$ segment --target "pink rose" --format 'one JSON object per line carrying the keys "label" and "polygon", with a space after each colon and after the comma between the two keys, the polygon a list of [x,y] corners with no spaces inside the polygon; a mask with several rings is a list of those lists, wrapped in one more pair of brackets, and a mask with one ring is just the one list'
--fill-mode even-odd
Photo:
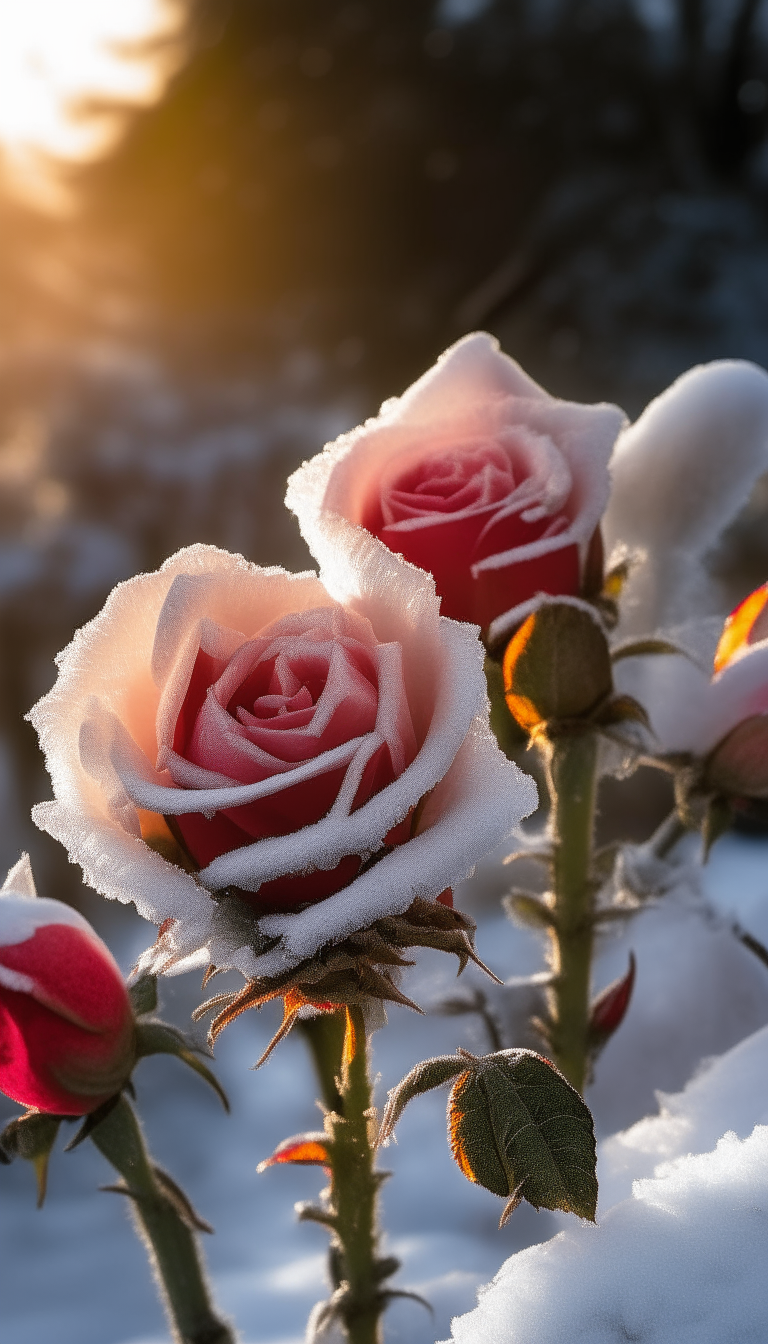
{"label": "pink rose", "polygon": [[290,478],[287,499],[311,548],[326,515],[338,515],[378,536],[391,550],[434,575],[444,615],[487,627],[496,621],[495,634],[514,624],[514,610],[538,593],[578,595],[582,590],[588,553],[609,496],[608,458],[625,418],[618,408],[608,405],[587,406],[556,400],[531,380],[514,361],[499,352],[497,341],[483,332],[465,337],[441,356],[436,365],[399,398],[385,402],[378,417],[334,441]]}
{"label": "pink rose", "polygon": [[29,862],[26,855],[9,874],[0,894],[0,1091],[21,1104],[54,1114],[81,1115],[93,1110],[123,1087],[135,1062],[135,1021],[122,975],[109,950],[82,916],[59,901],[36,898]]}
{"label": "pink rose", "polygon": [[[342,523],[320,576],[260,568],[212,547],[194,546],[173,556],[158,572],[118,585],[103,610],[60,656],[57,685],[32,711],[53,779],[56,801],[35,809],[37,823],[64,842],[91,884],[108,896],[135,902],[142,915],[167,928],[164,943],[175,961],[193,955],[252,974],[272,974],[383,915],[403,912],[416,896],[437,899],[536,804],[533,783],[503,759],[488,729],[482,655],[474,630],[441,618],[432,580]],[[264,933],[279,944],[266,951]],[[242,922],[249,904],[254,920]]]}

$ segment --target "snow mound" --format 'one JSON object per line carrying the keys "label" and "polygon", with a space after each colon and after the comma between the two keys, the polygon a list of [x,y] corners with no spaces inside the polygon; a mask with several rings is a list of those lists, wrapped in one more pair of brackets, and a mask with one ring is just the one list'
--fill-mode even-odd
{"label": "snow mound", "polygon": [[766,1027],[714,1062],[675,1097],[660,1097],[661,1113],[602,1143],[598,1161],[603,1206],[618,1198],[596,1227],[572,1222],[552,1240],[512,1255],[488,1288],[481,1289],[477,1309],[453,1321],[453,1344],[573,1344],[612,1344],[631,1339],[646,1344],[737,1344],[768,1339],[768,1302],[764,1290],[768,1235],[768,1125],[758,1122],[768,1120],[768,1031]]}

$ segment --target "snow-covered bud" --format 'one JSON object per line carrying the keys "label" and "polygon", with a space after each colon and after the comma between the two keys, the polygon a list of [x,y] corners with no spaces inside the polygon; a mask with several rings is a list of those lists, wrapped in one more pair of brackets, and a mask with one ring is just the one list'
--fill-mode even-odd
{"label": "snow-covered bud", "polygon": [[26,855],[9,874],[0,896],[0,1089],[13,1100],[38,1110],[61,1115],[82,1115],[94,1110],[122,1088],[136,1060],[134,1015],[121,973],[109,950],[82,916],[58,900],[37,898],[29,862]]}

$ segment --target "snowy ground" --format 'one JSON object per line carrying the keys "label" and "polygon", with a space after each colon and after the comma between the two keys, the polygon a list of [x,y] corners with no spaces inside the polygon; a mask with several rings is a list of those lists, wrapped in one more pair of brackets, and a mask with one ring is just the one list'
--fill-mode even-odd
{"label": "snowy ground", "polygon": [[[750,1277],[765,1251],[764,1137],[749,1138],[754,1124],[768,1119],[767,1071],[768,971],[728,930],[733,917],[759,937],[768,937],[768,844],[729,836],[718,844],[705,880],[712,901],[683,887],[637,917],[602,949],[596,977],[602,985],[625,968],[630,946],[638,957],[638,983],[628,1020],[602,1055],[590,1098],[600,1136],[601,1219],[599,1231],[570,1221],[564,1234],[551,1242],[565,1221],[521,1207],[503,1232],[496,1231],[501,1201],[466,1182],[450,1161],[445,1140],[444,1097],[436,1093],[412,1103],[399,1126],[398,1142],[382,1156],[395,1175],[384,1189],[384,1214],[389,1247],[404,1260],[398,1283],[424,1294],[434,1305],[434,1319],[414,1303],[400,1302],[387,1316],[387,1340],[426,1344],[450,1334],[452,1317],[472,1311],[478,1290],[513,1251],[534,1247],[512,1261],[478,1310],[455,1325],[456,1344],[505,1344],[514,1338],[544,1344],[562,1337],[566,1299],[578,1316],[571,1338],[594,1344],[630,1338],[677,1343],[768,1338],[768,1319],[751,1316]],[[247,1344],[298,1344],[310,1306],[325,1293],[324,1233],[316,1227],[294,1224],[293,1202],[315,1196],[324,1178],[310,1169],[274,1170],[258,1178],[254,1168],[282,1137],[317,1125],[312,1079],[301,1039],[288,1039],[259,1074],[248,1069],[276,1024],[273,1012],[245,1016],[224,1034],[217,1049],[217,1068],[234,1105],[226,1118],[213,1095],[176,1061],[145,1060],[137,1075],[139,1103],[156,1157],[180,1181],[217,1232],[205,1241],[219,1302],[236,1320]],[[168,1336],[122,1201],[95,1189],[110,1178],[106,1165],[89,1144],[73,1154],[54,1154],[47,1207],[34,1210],[32,1169],[21,1162],[0,1171],[4,1328],[16,1344],[157,1344]],[[417,1060],[458,1045],[487,1049],[477,1018],[417,1016],[397,1009],[374,1043],[380,1098]],[[497,914],[496,898],[509,872],[490,861],[461,897],[479,918],[478,949],[499,974],[520,978],[541,968],[538,943]],[[404,987],[426,1005],[459,988],[446,958],[424,952]],[[147,941],[149,930],[125,914],[109,934],[126,966]],[[195,976],[166,982],[167,1013],[182,1023],[199,995]],[[758,1031],[679,1096],[665,1099],[663,1119],[634,1123],[657,1110],[654,1088],[678,1094],[707,1058],[721,1053]],[[684,1333],[680,1285],[693,1284],[700,1277],[700,1334]],[[710,1308],[719,1300],[724,1311],[742,1302],[742,1334],[727,1333]],[[491,1002],[512,1023],[520,993],[514,986]],[[687,1153],[709,1153],[726,1130],[736,1130],[711,1158],[685,1159]],[[546,1290],[550,1309],[544,1320],[537,1295]],[[658,1162],[673,1160],[673,1168],[654,1178]],[[677,1333],[658,1334],[658,1322],[666,1319]],[[525,1312],[536,1311],[536,1334]]]}

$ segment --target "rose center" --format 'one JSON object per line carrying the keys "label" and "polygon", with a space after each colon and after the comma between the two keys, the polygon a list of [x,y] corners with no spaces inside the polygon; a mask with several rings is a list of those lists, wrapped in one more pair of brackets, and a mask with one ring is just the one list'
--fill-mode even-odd
{"label": "rose center", "polygon": [[259,664],[237,689],[227,707],[228,712],[246,727],[253,727],[266,720],[279,721],[281,727],[297,727],[309,721],[326,684],[328,672],[327,659],[289,659],[284,652]]}
{"label": "rose center", "polygon": [[456,513],[466,509],[482,507],[502,502],[516,489],[516,481],[512,463],[506,452],[497,445],[458,445],[445,452],[428,456],[391,479],[382,482],[381,504],[384,523],[389,524],[435,512]]}

